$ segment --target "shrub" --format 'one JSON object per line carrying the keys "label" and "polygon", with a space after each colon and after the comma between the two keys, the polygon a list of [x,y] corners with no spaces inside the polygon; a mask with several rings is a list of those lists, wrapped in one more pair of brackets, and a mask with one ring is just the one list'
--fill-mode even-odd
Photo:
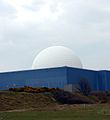
{"label": "shrub", "polygon": [[55,90],[57,91],[52,92],[54,99],[55,99],[59,102],[63,104],[90,104],[94,103],[91,99],[87,98],[87,97],[80,94],[73,94],[69,92],[61,90]]}
{"label": "shrub", "polygon": [[100,103],[107,103],[108,101],[108,93],[106,92],[95,92],[91,94],[95,96],[96,96]]}
{"label": "shrub", "polygon": [[25,87],[15,88],[9,88],[9,91],[20,92],[25,92],[34,93],[38,93],[51,92],[58,90],[60,89],[56,88],[49,88],[45,87],[39,88],[35,88],[28,86],[23,86]]}

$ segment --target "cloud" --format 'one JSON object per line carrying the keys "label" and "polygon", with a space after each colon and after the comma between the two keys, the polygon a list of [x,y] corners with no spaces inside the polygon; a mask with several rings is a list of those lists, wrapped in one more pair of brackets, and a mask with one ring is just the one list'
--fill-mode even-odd
{"label": "cloud", "polygon": [[85,68],[96,69],[110,69],[110,65],[109,63],[110,59],[109,54],[110,48],[109,46],[110,42],[109,38],[110,38],[110,0],[103,1],[105,0],[77,0],[36,0],[1,0],[0,3],[0,57],[1,61],[0,66],[0,70],[3,71],[23,69],[27,69],[31,68],[31,65],[34,59],[36,54],[43,49],[52,45],[63,45],[69,47],[79,55],[82,61]]}
{"label": "cloud", "polygon": [[6,3],[2,0],[0,2],[0,18],[5,17],[13,17],[15,15],[16,11],[15,9],[11,7],[8,3]]}

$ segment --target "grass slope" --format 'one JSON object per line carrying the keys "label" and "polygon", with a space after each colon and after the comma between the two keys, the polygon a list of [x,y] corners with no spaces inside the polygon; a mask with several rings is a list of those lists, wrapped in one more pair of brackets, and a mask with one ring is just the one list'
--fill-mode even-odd
{"label": "grass slope", "polygon": [[[109,103],[103,104],[80,104],[82,105],[75,104],[71,105],[63,104],[59,104],[53,100],[51,99],[51,95],[49,94],[34,94],[30,93],[8,92],[0,92],[0,120],[109,120],[110,118],[110,105]],[[7,111],[8,110],[10,111]]]}
{"label": "grass slope", "polygon": [[[110,109],[108,109],[108,105],[99,106],[95,105],[97,106],[92,107],[94,106],[86,106],[86,108],[84,107],[80,107],[79,111],[78,109],[63,111],[40,111],[42,112],[36,111],[31,111],[19,112],[15,112],[5,113],[7,112],[0,113],[0,119],[5,120],[109,120],[110,118]],[[104,109],[99,109],[102,108]],[[110,108],[110,105],[109,106]]]}
{"label": "grass slope", "polygon": [[21,92],[23,93],[17,92],[0,92],[0,111],[13,110],[25,109],[29,109],[33,108],[34,110],[34,108],[38,109],[43,108],[50,106],[54,104],[52,100],[51,99],[50,95],[43,94],[39,94],[25,93]]}

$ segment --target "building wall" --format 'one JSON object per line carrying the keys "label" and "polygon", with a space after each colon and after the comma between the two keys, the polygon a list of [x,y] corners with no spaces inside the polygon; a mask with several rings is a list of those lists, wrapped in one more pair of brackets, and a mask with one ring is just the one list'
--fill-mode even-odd
{"label": "building wall", "polygon": [[106,89],[109,90],[110,90],[110,71],[106,71],[106,87],[107,85]]}
{"label": "building wall", "polygon": [[68,67],[70,68],[67,68],[67,83],[70,84],[78,84],[78,80],[79,81],[82,79],[84,79],[88,81],[92,89],[92,90],[97,91],[103,91],[110,90],[110,71],[100,71],[86,70],[82,69],[72,68]]}
{"label": "building wall", "polygon": [[34,70],[18,71],[14,72],[10,72],[0,73],[0,89],[2,90],[7,89],[11,87],[20,87],[25,86],[40,87],[44,87],[57,88],[55,87],[61,88],[65,88],[63,87],[67,84],[71,85],[72,84],[77,84],[79,80],[84,79],[88,80],[92,88],[92,90],[98,90],[96,91],[102,90],[100,91],[110,90],[110,71],[96,71],[80,69],[76,68],[66,67],[59,67],[57,68],[44,69]]}
{"label": "building wall", "polygon": [[101,91],[106,90],[104,91],[109,90],[110,90],[110,71],[98,71],[98,84],[99,90],[103,90]]}
{"label": "building wall", "polygon": [[79,81],[83,79],[87,80],[88,82],[88,84],[89,82],[93,90],[97,90],[97,83],[98,79],[97,76],[97,72],[96,71],[86,70],[82,69],[84,70],[81,69],[73,68],[68,68],[67,70],[67,74],[68,78],[67,76],[68,80],[67,79],[69,85],[70,84],[78,84]]}
{"label": "building wall", "polygon": [[67,82],[66,75],[66,69],[64,68],[54,68],[50,69],[46,69],[32,70],[23,71],[13,72],[0,73],[0,89],[7,89],[11,87],[19,87],[26,86],[41,87],[56,87],[63,88],[64,84],[68,83]]}

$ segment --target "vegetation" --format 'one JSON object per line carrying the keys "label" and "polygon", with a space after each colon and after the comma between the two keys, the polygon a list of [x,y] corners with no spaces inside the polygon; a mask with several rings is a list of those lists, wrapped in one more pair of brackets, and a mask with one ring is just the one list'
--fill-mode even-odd
{"label": "vegetation", "polygon": [[[78,104],[101,104],[110,103],[110,92],[98,92],[92,93],[88,96],[85,96],[79,93],[73,93],[67,92],[57,88],[58,89],[52,89],[44,88],[40,89],[43,90],[44,90],[44,92],[39,91],[41,92],[38,93],[38,91],[36,92],[34,91],[33,93],[33,89],[35,90],[36,89],[29,87],[26,87],[22,88],[17,88],[13,90],[15,91],[1,91],[0,94],[0,111],[14,110],[27,109],[35,109],[39,110],[52,109],[57,109],[58,106],[58,109],[60,105],[64,105],[67,104],[66,108],[67,107],[71,104],[71,105]],[[23,92],[16,92],[16,90],[19,91],[17,90],[21,91],[21,89],[24,89]],[[37,87],[36,90],[40,90]],[[51,92],[47,92],[49,89],[49,91],[51,90]],[[25,93],[24,90],[27,90]],[[29,90],[30,88],[32,89],[30,90]],[[27,89],[28,88],[28,91]]]}
{"label": "vegetation", "polygon": [[91,91],[92,91],[91,88],[90,84],[89,84],[88,80],[85,79],[81,79],[78,83],[78,87],[77,88],[78,92],[79,92],[86,96],[90,95]]}
{"label": "vegetation", "polygon": [[62,90],[57,88],[45,88],[47,87],[39,88],[34,88],[27,86],[19,88],[10,88],[9,91],[20,92],[36,93],[51,93],[52,97],[57,101],[63,104],[81,104],[86,103],[87,104],[91,104],[96,103],[94,101],[89,98],[86,97],[80,94],[75,94],[65,91]]}
{"label": "vegetation", "polygon": [[106,103],[110,101],[110,92],[91,92],[91,89],[88,82],[84,79],[81,79],[79,82],[79,86],[78,88],[79,92],[77,93],[71,93],[58,88],[48,88],[44,87],[40,88],[35,88],[28,86],[26,86],[18,88],[10,88],[9,91],[14,92],[18,92],[19,94],[19,92],[23,93],[21,92],[32,93],[36,93],[49,94],[51,97],[53,99],[60,103],[65,104],[91,104],[102,103]]}
{"label": "vegetation", "polygon": [[104,105],[86,105],[88,106],[81,105],[74,107],[72,108],[74,109],[64,110],[50,111],[46,110],[48,111],[32,111],[16,112],[4,112],[0,113],[0,119],[3,120],[109,120],[110,118],[110,109],[109,111],[110,104]]}
{"label": "vegetation", "polygon": [[28,86],[23,86],[25,87],[15,88],[9,88],[9,91],[19,92],[23,92],[34,93],[38,93],[51,92],[58,90],[61,90],[57,88],[49,88],[45,87],[39,88],[35,88]]}
{"label": "vegetation", "polygon": [[0,111],[14,110],[25,109],[35,109],[35,108],[39,110],[42,108],[43,109],[47,108],[46,107],[54,105],[54,103],[49,94],[43,94],[39,93],[37,94],[22,92],[10,92],[6,91],[4,92],[0,92]]}
{"label": "vegetation", "polygon": [[79,88],[77,89],[81,91],[78,93],[73,93],[67,92],[57,88],[45,88],[47,87],[39,88],[34,88],[27,86],[19,88],[10,88],[9,91],[0,91],[0,120],[48,120],[109,120],[110,118],[110,92],[92,92],[88,83],[84,81],[79,81],[80,89]]}
{"label": "vegetation", "polygon": [[[84,95],[77,93],[70,93],[57,88],[58,89],[38,88],[27,87],[26,86],[22,88],[16,88],[12,89],[11,87],[10,91],[0,91],[0,120],[47,120],[103,120],[109,120],[110,118],[110,92],[96,92],[89,94],[91,95],[85,96]],[[34,93],[33,91],[34,89]]]}
{"label": "vegetation", "polygon": [[61,90],[58,90],[56,91],[51,92],[53,93],[53,97],[59,102],[63,104],[92,104],[97,102],[88,97],[84,96],[80,94],[75,94],[65,91]]}

